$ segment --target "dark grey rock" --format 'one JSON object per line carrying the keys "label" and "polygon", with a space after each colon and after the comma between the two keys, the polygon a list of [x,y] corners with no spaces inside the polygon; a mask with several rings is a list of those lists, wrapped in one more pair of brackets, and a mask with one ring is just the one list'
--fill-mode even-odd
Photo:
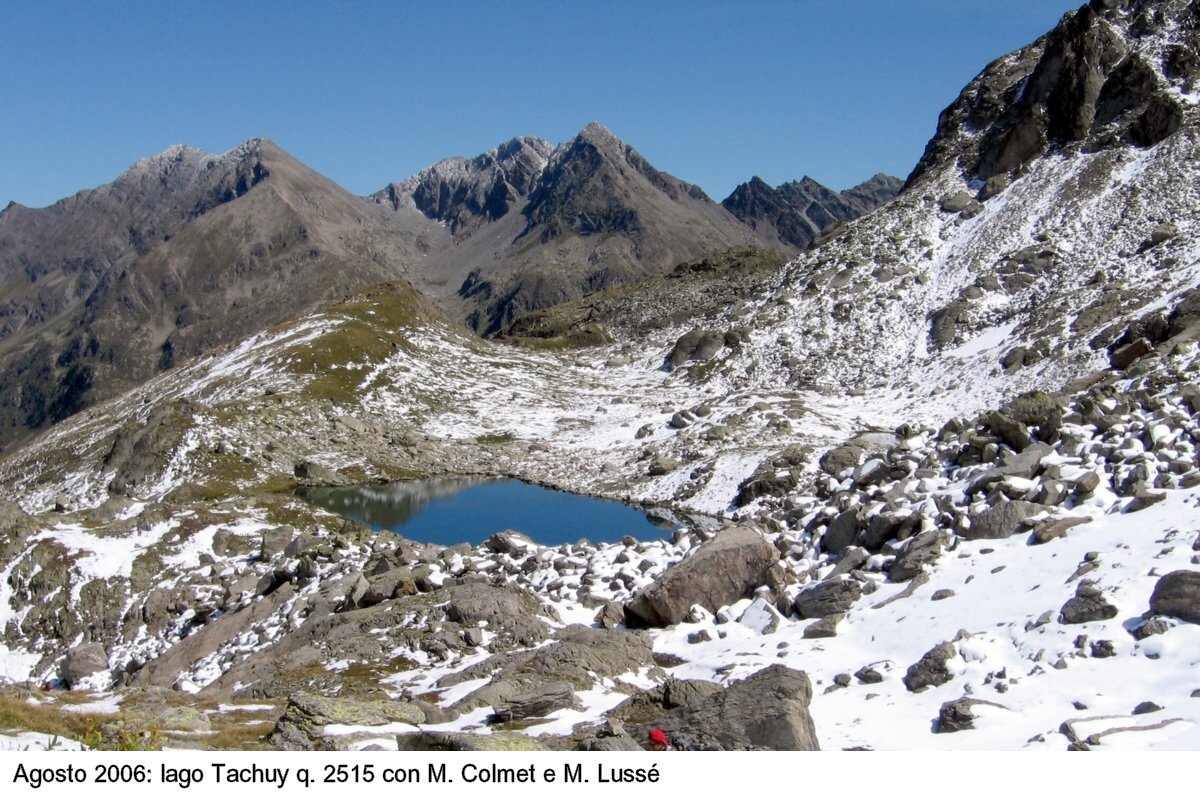
{"label": "dark grey rock", "polygon": [[1156,614],[1177,618],[1189,623],[1200,624],[1200,571],[1179,570],[1168,574],[1159,579],[1152,593],[1149,604],[1151,611]]}
{"label": "dark grey rock", "polygon": [[497,553],[513,555],[522,553],[536,547],[532,540],[526,535],[514,530],[504,530],[493,534],[483,543],[484,547]]}
{"label": "dark grey rock", "polygon": [[1077,587],[1075,596],[1066,602],[1060,611],[1059,622],[1072,625],[1111,619],[1119,613],[1118,609],[1104,598],[1100,590],[1093,584],[1087,581],[1081,581]]}
{"label": "dark grey rock", "polygon": [[1018,453],[1025,451],[1033,442],[1030,432],[1025,424],[999,411],[993,411],[984,418],[985,425],[1008,446]]}
{"label": "dark grey rock", "polygon": [[533,645],[545,639],[549,629],[538,617],[545,613],[538,599],[529,592],[513,586],[494,586],[474,582],[446,588],[450,601],[445,607],[446,619],[464,626],[475,626],[486,621],[490,631],[501,631],[511,636],[516,642],[526,645]]}
{"label": "dark grey rock", "polygon": [[966,491],[970,494],[985,490],[991,485],[1008,476],[1024,478],[1033,478],[1040,468],[1040,461],[1055,450],[1051,446],[1040,442],[1031,444],[1018,453],[1006,455],[997,467],[989,470],[973,480]]}
{"label": "dark grey rock", "polygon": [[1179,232],[1178,227],[1172,224],[1160,224],[1153,229],[1149,237],[1149,241],[1153,247],[1168,241],[1178,236]]}
{"label": "dark grey rock", "polygon": [[625,616],[623,604],[614,601],[606,603],[597,612],[593,621],[603,628],[610,629],[616,628],[625,624]]}
{"label": "dark grey rock", "polygon": [[953,701],[943,703],[939,711],[939,715],[935,727],[935,733],[951,733],[973,729],[977,716],[973,711],[973,707],[982,705],[1005,708],[1001,705],[985,700],[964,697]]}
{"label": "dark grey rock", "polygon": [[1030,538],[1030,544],[1043,544],[1062,537],[1072,528],[1090,522],[1090,518],[1074,517],[1048,519],[1036,525]]}
{"label": "dark grey rock", "polygon": [[1016,533],[1028,519],[1050,508],[1018,499],[1017,501],[1004,501],[978,514],[970,516],[970,526],[962,528],[959,533],[968,540],[1004,538]]}
{"label": "dark grey rock", "polygon": [[927,651],[920,660],[909,667],[903,680],[906,687],[910,692],[917,692],[931,686],[940,686],[952,680],[954,676],[946,664],[957,655],[957,647],[951,642],[944,642]]}
{"label": "dark grey rock", "polygon": [[831,638],[837,636],[837,626],[845,616],[840,614],[825,616],[810,624],[804,629],[803,636],[804,639],[810,639]]}
{"label": "dark grey rock", "polygon": [[869,666],[864,666],[857,671],[854,675],[861,682],[865,684],[874,684],[883,682],[883,676],[876,668]]}
{"label": "dark grey rock", "polygon": [[828,525],[822,539],[822,547],[826,552],[836,555],[842,554],[846,549],[855,544],[861,526],[856,509],[850,509],[836,516]]}
{"label": "dark grey rock", "polygon": [[935,561],[949,544],[951,537],[950,533],[939,531],[930,531],[915,536],[906,544],[889,569],[889,578],[896,582],[911,580],[922,572],[924,566]]}
{"label": "dark grey rock", "polygon": [[701,329],[697,328],[681,336],[676,342],[667,357],[670,368],[674,369],[690,361],[708,361],[725,347],[725,336],[723,332],[712,329]]}
{"label": "dark grey rock", "polygon": [[270,562],[282,554],[284,550],[295,538],[295,530],[290,526],[281,526],[262,532],[259,553],[261,561]]}
{"label": "dark grey rock", "polygon": [[1110,355],[1110,364],[1113,369],[1122,370],[1126,369],[1139,359],[1153,351],[1153,346],[1149,340],[1143,338],[1119,348]]}
{"label": "dark grey rock", "polygon": [[863,449],[855,445],[844,445],[832,449],[824,454],[818,462],[821,470],[831,475],[838,476],[846,470],[857,466],[862,459]]}
{"label": "dark grey rock", "polygon": [[1166,499],[1166,493],[1157,493],[1146,491],[1138,491],[1133,498],[1122,511],[1125,513],[1132,513],[1140,511],[1150,507]]}
{"label": "dark grey rock", "polygon": [[1132,711],[1132,715],[1141,715],[1161,711],[1163,707],[1151,701],[1142,701]]}
{"label": "dark grey rock", "polygon": [[858,582],[848,578],[840,577],[824,581],[799,593],[794,603],[795,612],[802,618],[822,618],[847,612],[856,600],[862,596],[862,587]]}
{"label": "dark grey rock", "polygon": [[1136,640],[1142,640],[1152,636],[1164,633],[1170,629],[1170,624],[1166,619],[1156,616],[1152,616],[1137,624],[1131,631]]}

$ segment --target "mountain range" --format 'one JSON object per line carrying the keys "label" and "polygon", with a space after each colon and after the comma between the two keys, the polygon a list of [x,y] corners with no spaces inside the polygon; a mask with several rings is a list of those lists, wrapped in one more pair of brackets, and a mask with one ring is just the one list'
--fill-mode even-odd
{"label": "mountain range", "polygon": [[[0,460],[0,667],[21,710],[33,696],[59,734],[92,737],[59,699],[62,687],[114,706],[102,745],[116,746],[129,731],[159,731],[171,747],[219,741],[248,747],[638,750],[653,727],[710,749],[958,749],[1085,750],[1200,747],[1195,666],[1200,652],[1200,228],[1200,0],[1091,0],[1036,41],[987,65],[944,112],[923,156],[903,184],[881,177],[840,195],[803,180],[774,189],[753,179],[720,204],[654,168],[597,124],[560,146],[519,138],[475,159],[449,159],[365,199],[346,194],[261,141],[216,158],[180,149],[142,163],[113,184],[39,211],[10,207],[0,219],[5,286],[12,287],[3,354],[6,386],[58,386],[60,403],[38,423],[9,411],[9,449]],[[669,538],[546,546],[506,530],[479,544],[443,547],[376,530],[305,502],[296,490],[466,475],[513,478],[693,517]],[[204,299],[193,281],[213,273]]]}
{"label": "mountain range", "polygon": [[[354,197],[264,140],[249,140],[221,157],[180,146],[139,162],[112,183],[37,210],[10,204],[0,216],[0,363],[3,367],[0,443],[19,439],[185,360],[383,281],[410,281],[450,316],[483,334],[495,334],[524,314],[600,289],[662,273],[681,261],[734,245],[767,243],[787,253],[808,244],[800,227],[785,239],[758,234],[760,210],[727,201],[731,215],[698,188],[658,171],[601,125],[593,123],[560,147],[532,137],[517,138],[473,159],[449,158],[365,198]],[[805,213],[817,220],[849,220],[888,200],[900,184],[876,178],[841,203],[838,194],[806,181],[820,196]]]}

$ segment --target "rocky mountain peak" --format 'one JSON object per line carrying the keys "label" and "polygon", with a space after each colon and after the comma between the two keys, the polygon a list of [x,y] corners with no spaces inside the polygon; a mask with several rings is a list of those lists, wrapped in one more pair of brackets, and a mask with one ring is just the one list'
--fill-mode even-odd
{"label": "rocky mountain peak", "polygon": [[468,234],[482,223],[497,221],[523,201],[542,171],[553,148],[548,142],[537,137],[524,136],[511,139],[473,158],[453,157],[440,161],[401,183],[393,183],[371,196],[372,200],[397,210],[411,206],[429,218],[446,224],[454,235]]}
{"label": "rocky mountain peak", "polygon": [[899,179],[879,174],[863,184],[841,193],[831,190],[809,176],[773,188],[757,176],[738,186],[722,204],[732,214],[762,234],[774,240],[772,244],[781,249],[794,251],[807,247],[823,229],[833,224],[857,218],[891,200],[897,193],[902,183]]}
{"label": "rocky mountain peak", "polygon": [[1094,150],[1125,146],[1149,148],[1180,129],[1200,75],[1200,4],[1194,0],[1096,0],[1065,16],[1056,28],[1035,43],[994,61],[962,91],[958,99],[941,114],[937,133],[907,182],[912,186],[935,167],[955,160],[966,174],[983,179],[1020,170],[1037,157],[1051,151],[1071,148]]}
{"label": "rocky mountain peak", "polygon": [[592,122],[573,138],[553,152],[523,212],[528,222],[526,233],[540,225],[543,242],[556,238],[568,231],[583,236],[609,232],[635,233],[641,225],[629,199],[646,191],[659,192],[678,203],[682,198],[709,201],[702,190],[656,169],[635,150],[598,122]]}

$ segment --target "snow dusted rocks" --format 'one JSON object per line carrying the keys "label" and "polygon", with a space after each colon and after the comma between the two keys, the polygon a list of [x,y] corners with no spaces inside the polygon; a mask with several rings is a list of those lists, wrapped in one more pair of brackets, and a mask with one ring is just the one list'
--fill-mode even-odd
{"label": "snow dusted rocks", "polygon": [[685,619],[692,605],[697,604],[714,613],[720,608],[746,596],[758,587],[777,583],[778,553],[760,533],[748,528],[725,529],[684,559],[671,567],[657,580],[629,600],[624,607],[628,624],[652,627],[673,625]]}
{"label": "snow dusted rocks", "polygon": [[1193,624],[1200,624],[1200,571],[1179,570],[1162,577],[1157,583],[1150,599],[1150,608],[1153,613],[1175,617]]}

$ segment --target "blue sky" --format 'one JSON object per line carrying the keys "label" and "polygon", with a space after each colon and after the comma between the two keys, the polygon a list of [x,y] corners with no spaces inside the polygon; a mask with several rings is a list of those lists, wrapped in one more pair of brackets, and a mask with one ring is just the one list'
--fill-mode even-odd
{"label": "blue sky", "polygon": [[288,152],[357,194],[370,193],[445,156],[477,154],[515,135],[529,134],[563,142],[592,120],[600,120],[658,167],[699,185],[718,201],[755,173],[774,185],[806,174],[841,190],[881,170],[905,177],[934,131],[937,114],[988,61],[1038,37],[1083,0],[768,0],[665,2],[326,2],[87,3],[0,1],[0,207],[10,199],[35,207],[112,179],[132,162],[179,142],[221,153],[253,135],[271,138]]}

